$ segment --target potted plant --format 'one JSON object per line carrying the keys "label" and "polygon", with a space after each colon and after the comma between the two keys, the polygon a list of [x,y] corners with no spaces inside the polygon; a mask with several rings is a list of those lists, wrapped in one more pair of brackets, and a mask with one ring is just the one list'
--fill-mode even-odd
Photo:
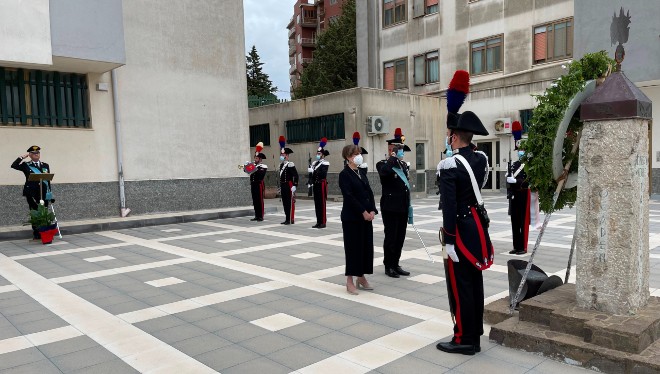
{"label": "potted plant", "polygon": [[40,233],[40,236],[43,244],[48,244],[52,243],[54,235],[58,234],[58,230],[54,213],[44,206],[43,199],[36,210],[30,210],[29,221],[24,224],[35,226]]}

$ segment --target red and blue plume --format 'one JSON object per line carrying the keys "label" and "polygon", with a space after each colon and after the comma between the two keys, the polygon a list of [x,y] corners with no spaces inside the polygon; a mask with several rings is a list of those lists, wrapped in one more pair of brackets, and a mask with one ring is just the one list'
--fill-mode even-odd
{"label": "red and blue plume", "polygon": [[262,152],[263,148],[263,142],[258,142],[256,145],[255,149],[257,153],[258,153]]}
{"label": "red and blue plume", "polygon": [[514,121],[512,124],[512,133],[515,141],[522,139],[522,126],[520,122],[518,121]]}
{"label": "red and blue plume", "polygon": [[358,144],[360,140],[360,136],[359,132],[354,132],[353,137],[352,137],[354,145],[358,145]]}
{"label": "red and blue plume", "polygon": [[324,148],[326,146],[327,142],[327,138],[326,137],[322,137],[324,138],[321,138],[319,145],[320,148]]}
{"label": "red and blue plume", "polygon": [[402,136],[402,132],[401,128],[397,128],[395,129],[394,138],[397,139],[400,143],[401,141]]}
{"label": "red and blue plume", "polygon": [[284,136],[280,136],[279,138],[279,142],[280,148],[284,148],[286,144],[285,138]]}
{"label": "red and blue plume", "polygon": [[456,70],[447,90],[447,108],[450,113],[458,113],[466,98],[469,91],[469,73],[464,70]]}

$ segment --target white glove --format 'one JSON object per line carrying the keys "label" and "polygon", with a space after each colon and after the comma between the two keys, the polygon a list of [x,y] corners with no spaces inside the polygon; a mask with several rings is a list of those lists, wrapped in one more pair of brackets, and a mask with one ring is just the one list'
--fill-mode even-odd
{"label": "white glove", "polygon": [[508,177],[507,178],[507,183],[513,184],[517,183],[517,182],[516,178],[515,178],[511,176],[510,176]]}
{"label": "white glove", "polygon": [[308,173],[313,173],[314,169],[313,171],[313,167],[312,169],[311,167],[307,169],[308,171]]}
{"label": "white glove", "polygon": [[291,188],[291,192],[294,193],[296,192],[296,186],[292,186]]}
{"label": "white glove", "polygon": [[445,247],[447,254],[452,260],[454,262],[459,262],[459,260],[453,244],[446,244]]}

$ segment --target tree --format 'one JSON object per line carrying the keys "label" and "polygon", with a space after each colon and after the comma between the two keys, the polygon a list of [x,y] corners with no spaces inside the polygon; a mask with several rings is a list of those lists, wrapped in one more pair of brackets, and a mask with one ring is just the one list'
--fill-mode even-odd
{"label": "tree", "polygon": [[329,26],[317,39],[313,61],[306,65],[302,73],[300,85],[294,89],[293,96],[297,99],[355,87],[357,86],[357,57],[355,0],[346,0],[342,7],[342,15],[334,22],[330,22]]}
{"label": "tree", "polygon": [[248,96],[254,96],[265,97],[273,95],[277,91],[277,87],[274,86],[270,80],[268,75],[261,70],[264,63],[260,62],[260,58],[254,45],[246,57],[247,83]]}

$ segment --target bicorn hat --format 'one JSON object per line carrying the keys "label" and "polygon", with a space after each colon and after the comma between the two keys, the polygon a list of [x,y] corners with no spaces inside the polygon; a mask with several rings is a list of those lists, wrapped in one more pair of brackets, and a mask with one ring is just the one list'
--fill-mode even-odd
{"label": "bicorn hat", "polygon": [[405,138],[402,134],[401,128],[396,128],[395,130],[394,137],[393,139],[387,140],[387,143],[392,145],[396,145],[403,146],[403,150],[406,152],[410,152],[411,150],[408,146],[404,144]]}
{"label": "bicorn hat", "polygon": [[515,120],[512,124],[512,133],[514,138],[515,144],[515,148],[516,150],[520,149],[520,141],[522,138],[522,126],[520,122]]}
{"label": "bicorn hat", "polygon": [[279,138],[279,142],[281,150],[280,153],[283,154],[293,154],[294,152],[290,148],[286,148],[285,145],[286,145],[286,141],[284,136],[280,136]]}
{"label": "bicorn hat", "polygon": [[258,157],[262,159],[262,160],[267,158],[265,154],[262,153],[263,147],[264,147],[263,142],[258,142],[255,147],[255,157]]}
{"label": "bicorn hat", "polygon": [[[360,136],[359,132],[354,132],[353,137],[352,136],[354,145],[358,145],[360,140]],[[367,150],[364,148],[360,146],[361,150],[361,154],[368,154]]]}
{"label": "bicorn hat", "polygon": [[470,111],[458,113],[469,92],[469,72],[462,70],[457,70],[454,74],[447,91],[447,129],[458,130],[472,133],[478,135],[487,135],[489,134],[476,114]]}

